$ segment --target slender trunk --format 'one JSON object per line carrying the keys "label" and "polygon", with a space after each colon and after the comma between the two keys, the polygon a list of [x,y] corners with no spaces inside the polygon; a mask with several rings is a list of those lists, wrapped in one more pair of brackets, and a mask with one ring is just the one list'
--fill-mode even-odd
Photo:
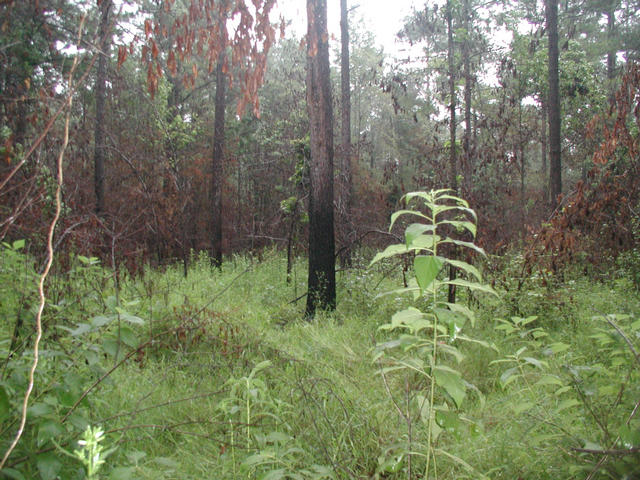
{"label": "slender trunk", "polygon": [[104,129],[105,119],[105,107],[106,87],[107,65],[111,40],[109,32],[109,15],[112,4],[112,0],[103,0],[99,2],[100,14],[99,34],[100,48],[98,55],[96,85],[96,113],[94,139],[94,185],[96,200],[95,209],[96,215],[102,215],[105,210],[105,133]]}
{"label": "slender trunk", "polygon": [[212,204],[212,259],[215,266],[220,267],[222,263],[222,203],[223,165],[224,143],[225,138],[226,80],[223,68],[225,62],[226,56],[223,50],[218,59],[216,69],[216,86],[213,149],[212,162],[212,182],[211,186]]}
{"label": "slender trunk", "polygon": [[348,19],[347,0],[340,0],[341,10],[341,100],[342,109],[341,116],[342,158],[341,166],[342,178],[342,200],[344,215],[343,221],[345,248],[343,248],[341,258],[342,264],[347,266],[351,265],[351,252],[350,243],[353,237],[351,218],[352,202],[352,179],[351,156],[352,147],[351,142],[351,130],[350,126],[351,120],[350,75],[349,28]]}
{"label": "slender trunk", "polygon": [[551,206],[553,210],[557,207],[558,198],[562,191],[561,168],[561,127],[559,87],[559,60],[558,37],[558,0],[546,0],[546,18],[549,41],[548,52],[549,102],[548,106],[549,126],[550,172],[550,184]]}
{"label": "slender trunk", "polygon": [[616,67],[616,50],[614,46],[615,26],[615,2],[610,2],[609,9],[606,13],[607,19],[607,38],[608,42],[607,61],[607,76],[609,80],[614,79]]}
{"label": "slender trunk", "polygon": [[465,111],[465,128],[463,148],[464,148],[464,164],[465,189],[469,192],[471,188],[471,178],[473,171],[473,162],[471,154],[471,128],[472,130],[471,109],[473,81],[471,70],[471,46],[470,42],[471,28],[470,21],[471,13],[469,0],[465,0],[464,4],[465,26],[466,31],[465,36],[463,56],[464,56],[464,67],[465,89],[464,93]]}
{"label": "slender trunk", "polygon": [[334,309],[336,301],[335,270],[335,253],[333,197],[333,117],[330,78],[327,21],[327,0],[307,0],[308,31],[307,36],[307,105],[310,122],[311,163],[310,168],[309,231],[309,269],[306,313],[308,317],[313,316],[317,308]]}
{"label": "slender trunk", "polygon": [[547,162],[548,144],[547,128],[548,126],[547,117],[548,119],[547,103],[545,98],[541,98],[541,117],[540,121],[541,125],[541,170],[543,181],[543,200],[545,204],[549,203],[549,179]]}
{"label": "slender trunk", "polygon": [[[455,70],[454,46],[453,35],[453,15],[451,1],[447,1],[446,8],[447,6],[446,19],[447,23],[448,45],[449,88],[450,102],[450,186],[454,193],[457,194],[457,170],[456,147],[456,111]],[[456,285],[449,285],[448,294],[448,303],[455,303],[456,295]],[[449,265],[449,280],[455,280],[457,272],[455,266]],[[454,252],[453,256],[457,256]]]}

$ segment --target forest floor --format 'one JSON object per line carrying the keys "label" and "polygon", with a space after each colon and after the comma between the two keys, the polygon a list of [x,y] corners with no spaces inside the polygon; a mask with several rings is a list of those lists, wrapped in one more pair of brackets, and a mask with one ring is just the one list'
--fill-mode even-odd
{"label": "forest floor", "polygon": [[[396,339],[397,333],[379,330],[398,311],[415,304],[407,295],[383,294],[402,285],[402,269],[390,262],[338,272],[338,310],[304,321],[305,266],[299,259],[290,283],[286,282],[286,260],[279,252],[266,252],[263,258],[235,257],[216,270],[206,257],[194,258],[186,278],[180,265],[147,271],[135,278],[122,274],[116,292],[113,273],[83,256],[67,275],[54,276],[49,290],[48,331],[43,348],[43,359],[25,437],[4,474],[9,478],[86,478],[82,464],[68,455],[77,436],[88,423],[105,431],[101,445],[113,450],[94,478],[133,479],[424,478],[429,413],[421,401],[430,385],[415,369],[384,369],[377,353],[381,344]],[[640,299],[631,282],[615,275],[599,280],[567,273],[563,282],[533,277],[517,292],[516,257],[491,278],[500,298],[459,292],[458,301],[476,311],[475,325],[465,325],[465,336],[480,340],[459,346],[464,357],[454,361],[466,384],[466,395],[454,423],[446,411],[437,414],[436,466],[438,478],[549,479],[586,478],[602,457],[603,470],[590,478],[638,478],[638,454],[605,456],[598,451],[635,448],[640,434],[640,420],[632,413],[640,394],[638,359]],[[23,365],[15,360],[6,366],[0,386],[10,399],[5,405],[17,409],[21,389],[17,378],[31,357],[25,352]],[[20,302],[20,279],[15,275],[4,279],[4,315],[11,320],[9,306]],[[11,335],[12,320],[2,330],[3,358]],[[4,432],[10,431],[9,408],[2,414]],[[408,349],[397,354],[419,356],[421,351]],[[4,274],[9,275],[9,263],[4,261]]]}

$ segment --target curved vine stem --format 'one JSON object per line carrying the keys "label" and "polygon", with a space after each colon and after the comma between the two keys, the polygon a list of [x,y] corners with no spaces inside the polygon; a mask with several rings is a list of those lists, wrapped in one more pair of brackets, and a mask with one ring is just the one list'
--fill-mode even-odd
{"label": "curved vine stem", "polygon": [[[69,91],[64,104],[67,109],[64,127],[63,142],[57,160],[57,182],[55,198],[55,214],[49,226],[47,240],[47,260],[44,269],[39,278],[38,290],[39,294],[39,305],[36,316],[36,335],[33,350],[33,362],[30,369],[28,384],[22,404],[21,417],[19,427],[13,440],[4,455],[0,464],[0,471],[2,470],[7,460],[17,445],[23,433],[26,424],[28,404],[35,382],[35,373],[39,360],[39,348],[42,337],[42,316],[46,301],[44,286],[52,265],[54,256],[53,239],[56,226],[61,214],[62,206],[63,162],[64,154],[68,145],[71,108],[73,100],[73,78],[78,62],[78,55],[74,60],[68,76],[68,87]],[[78,37],[78,43],[80,43],[84,22],[86,18],[86,13],[80,21]]]}

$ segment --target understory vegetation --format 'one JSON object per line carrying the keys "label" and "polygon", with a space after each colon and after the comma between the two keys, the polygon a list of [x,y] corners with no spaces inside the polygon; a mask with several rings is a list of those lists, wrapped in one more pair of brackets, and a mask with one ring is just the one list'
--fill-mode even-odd
{"label": "understory vegetation", "polygon": [[[186,277],[182,265],[146,269],[134,276],[102,266],[96,259],[79,256],[68,259],[70,267],[50,277],[43,321],[45,333],[24,435],[3,471],[4,478],[78,479],[327,478],[422,478],[428,468],[432,478],[558,479],[581,478],[638,478],[640,371],[640,303],[632,274],[621,265],[606,277],[592,278],[578,265],[564,271],[564,279],[535,274],[522,284],[518,277],[523,259],[516,255],[478,259],[486,291],[458,287],[457,305],[475,320],[437,331],[441,359],[434,377],[439,387],[430,403],[424,401],[430,384],[427,358],[420,364],[422,329],[397,316],[411,308],[428,312],[446,300],[446,291],[434,288],[435,298],[425,300],[397,291],[407,279],[403,259],[386,258],[368,266],[375,252],[359,252],[350,268],[338,271],[338,309],[304,321],[305,261],[297,259],[288,284],[286,255],[276,250],[265,250],[260,257],[233,256],[216,269],[205,254],[193,257]],[[0,265],[1,325],[0,435],[3,452],[15,430],[33,354],[30,348],[36,294],[34,260],[24,242],[3,245]]]}

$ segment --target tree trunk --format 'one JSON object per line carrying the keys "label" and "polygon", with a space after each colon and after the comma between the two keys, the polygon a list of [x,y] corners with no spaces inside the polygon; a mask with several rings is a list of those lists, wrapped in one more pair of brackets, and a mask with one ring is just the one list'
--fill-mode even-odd
{"label": "tree trunk", "polygon": [[212,209],[212,259],[215,266],[219,267],[222,263],[222,203],[223,165],[224,143],[225,139],[226,79],[223,71],[226,55],[223,50],[218,57],[216,69],[216,85],[215,106],[212,169],[212,182],[211,187]]}
{"label": "tree trunk", "polygon": [[607,57],[607,76],[609,80],[614,79],[616,67],[616,50],[614,46],[615,28],[615,2],[611,1],[608,11],[606,12],[607,20],[607,38],[608,42]]}
{"label": "tree trunk", "polygon": [[[446,15],[447,26],[448,44],[449,91],[450,97],[450,187],[453,191],[455,196],[458,190],[457,185],[457,169],[456,146],[456,114],[455,67],[453,32],[453,15],[451,1],[447,1],[446,8],[447,8]],[[456,293],[456,286],[450,283],[448,291],[448,303],[455,303]],[[457,272],[455,266],[449,265],[449,280],[455,280]],[[457,256],[454,252],[453,257]]]}
{"label": "tree trunk", "polygon": [[546,19],[548,34],[548,75],[549,87],[548,110],[549,132],[550,167],[550,186],[551,206],[553,210],[557,207],[558,198],[562,191],[561,168],[561,127],[559,87],[559,60],[558,37],[558,0],[546,0]]}
{"label": "tree trunk", "polygon": [[327,0],[307,0],[307,16],[308,22],[307,45],[307,105],[310,122],[311,161],[310,171],[309,230],[309,267],[306,312],[308,317],[312,317],[317,309],[334,309],[336,304],[333,193],[333,119],[330,79],[327,21]]}
{"label": "tree trunk", "polygon": [[107,65],[111,40],[111,36],[109,32],[109,16],[112,4],[112,0],[102,0],[99,4],[100,13],[99,36],[100,48],[98,60],[96,82],[96,111],[94,141],[94,185],[96,200],[95,209],[96,215],[102,215],[105,210],[105,168],[104,164],[105,160],[105,133],[104,129],[105,119],[105,109],[106,87]]}
{"label": "tree trunk", "polygon": [[470,42],[471,28],[470,21],[471,13],[469,0],[465,0],[464,4],[465,26],[465,37],[463,54],[465,87],[464,95],[465,109],[465,128],[463,148],[464,148],[464,175],[465,177],[464,182],[467,192],[471,191],[471,187],[473,168],[473,163],[471,153],[471,140],[472,130],[471,109],[473,81],[471,70],[471,46]]}
{"label": "tree trunk", "polygon": [[543,181],[543,200],[545,204],[549,204],[549,180],[547,163],[548,143],[547,129],[548,125],[547,118],[548,120],[548,115],[547,102],[545,98],[541,98],[541,170]]}
{"label": "tree trunk", "polygon": [[351,152],[352,148],[350,123],[351,119],[350,76],[349,29],[348,19],[347,0],[340,0],[341,10],[341,102],[342,109],[341,118],[342,156],[341,160],[342,186],[343,226],[345,234],[345,243],[341,257],[342,265],[351,265],[351,252],[350,243],[353,237],[351,217],[352,203],[352,183]]}

